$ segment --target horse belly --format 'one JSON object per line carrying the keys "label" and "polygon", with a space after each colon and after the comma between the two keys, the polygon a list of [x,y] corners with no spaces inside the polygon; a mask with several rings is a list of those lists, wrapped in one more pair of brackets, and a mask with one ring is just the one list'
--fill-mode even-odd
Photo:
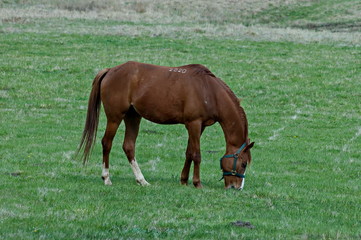
{"label": "horse belly", "polygon": [[165,94],[159,93],[146,93],[141,98],[137,98],[132,104],[136,111],[144,118],[148,120],[156,123],[165,124],[171,124],[184,123],[184,108],[183,103],[181,99],[177,99],[171,98]]}

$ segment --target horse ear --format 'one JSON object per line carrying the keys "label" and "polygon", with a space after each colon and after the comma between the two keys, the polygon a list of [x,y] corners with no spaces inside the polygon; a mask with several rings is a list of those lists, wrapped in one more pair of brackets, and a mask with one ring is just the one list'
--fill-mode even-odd
{"label": "horse ear", "polygon": [[249,150],[253,147],[255,142],[253,142],[251,143],[246,146],[244,152],[245,150],[245,152]]}

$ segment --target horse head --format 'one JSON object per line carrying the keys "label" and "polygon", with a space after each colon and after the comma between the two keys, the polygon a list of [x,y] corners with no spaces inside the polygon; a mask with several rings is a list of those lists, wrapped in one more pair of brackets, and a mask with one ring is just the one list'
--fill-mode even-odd
{"label": "horse head", "polygon": [[226,189],[233,188],[240,190],[242,190],[244,186],[245,180],[245,176],[247,165],[249,165],[251,161],[251,154],[250,149],[253,147],[254,143],[253,141],[251,144],[249,138],[237,151],[236,153],[228,155],[223,156],[220,160],[220,166],[223,172],[223,177]]}

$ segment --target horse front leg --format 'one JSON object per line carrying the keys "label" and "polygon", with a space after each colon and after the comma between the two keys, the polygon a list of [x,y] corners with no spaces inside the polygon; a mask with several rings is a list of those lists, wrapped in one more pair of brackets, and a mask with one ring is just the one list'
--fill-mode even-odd
{"label": "horse front leg", "polygon": [[183,170],[182,169],[181,183],[184,183],[186,179],[188,180],[190,165],[193,160],[194,165],[193,178],[193,183],[196,188],[202,188],[202,186],[200,178],[200,166],[201,162],[200,143],[200,138],[202,133],[204,129],[202,125],[201,121],[194,121],[186,124],[186,129],[187,127],[189,137],[187,150],[186,155],[186,161]]}
{"label": "horse front leg", "polygon": [[182,168],[181,177],[181,184],[184,185],[188,185],[188,181],[189,177],[190,168],[192,160],[190,147],[190,143],[188,140],[188,143],[186,153],[186,158],[183,169]]}
{"label": "horse front leg", "polygon": [[131,166],[131,168],[135,176],[136,181],[139,185],[144,186],[150,185],[145,179],[140,169],[135,157],[135,147],[136,139],[138,135],[140,122],[141,121],[141,117],[138,113],[137,114],[133,108],[131,108],[124,118],[125,125],[126,127],[124,140],[123,145],[123,149]]}

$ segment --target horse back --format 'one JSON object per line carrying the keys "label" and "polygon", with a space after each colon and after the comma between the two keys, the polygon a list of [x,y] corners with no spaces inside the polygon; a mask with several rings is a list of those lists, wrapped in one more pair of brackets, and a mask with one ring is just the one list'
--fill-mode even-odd
{"label": "horse back", "polygon": [[117,112],[118,115],[124,115],[131,106],[143,117],[151,121],[164,124],[183,123],[199,119],[206,123],[214,123],[217,113],[217,97],[219,94],[219,80],[206,67],[196,64],[174,67],[159,66],[148,64],[133,62],[129,62],[115,67],[109,70],[108,74],[104,77],[101,88],[101,94],[105,112]]}

